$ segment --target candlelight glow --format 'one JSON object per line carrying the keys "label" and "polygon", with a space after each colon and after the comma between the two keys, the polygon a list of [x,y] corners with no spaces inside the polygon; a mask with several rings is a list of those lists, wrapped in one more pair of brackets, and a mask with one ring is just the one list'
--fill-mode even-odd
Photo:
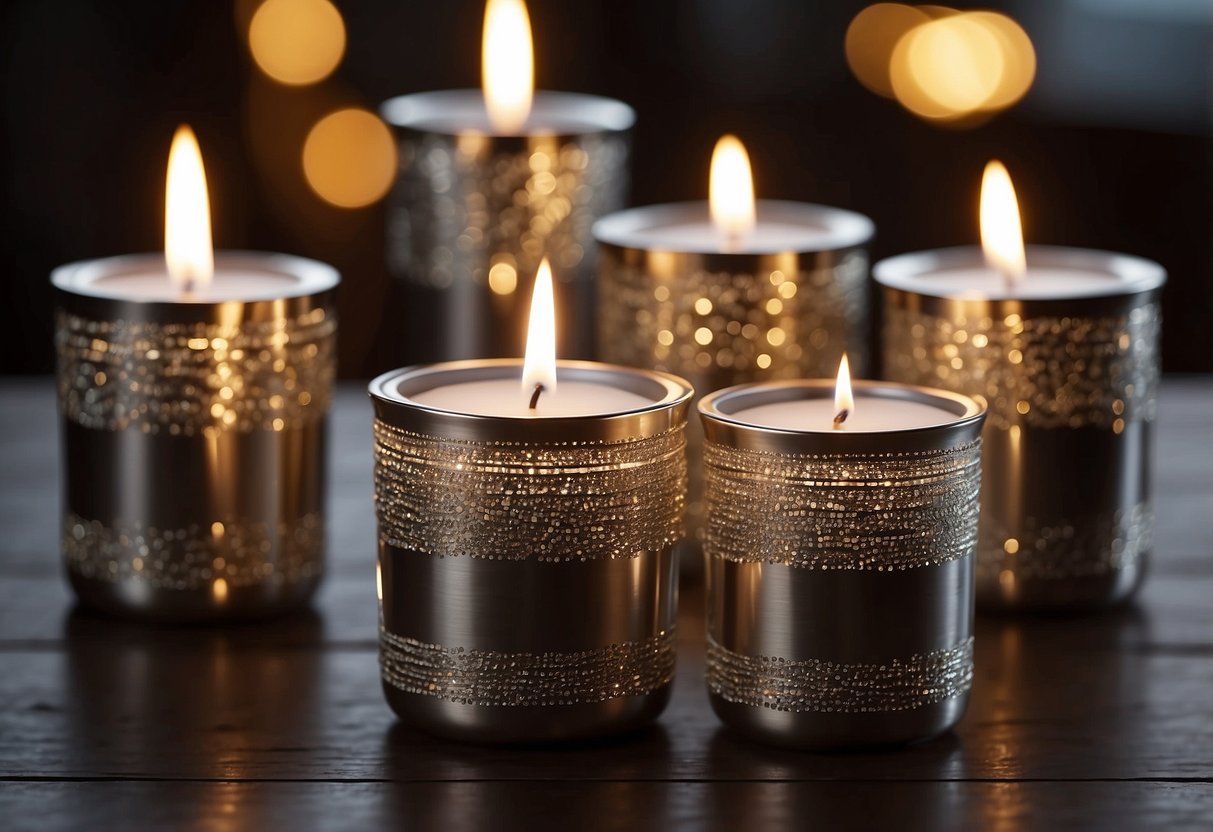
{"label": "candlelight glow", "polygon": [[1013,185],[1006,168],[999,161],[993,160],[986,165],[983,177],[980,201],[980,231],[984,255],[989,266],[1003,274],[1007,281],[1012,284],[1021,280],[1026,270],[1026,261],[1019,208]]}
{"label": "candlelight glow", "polygon": [[544,396],[555,394],[557,381],[556,372],[556,354],[554,293],[552,275],[548,260],[543,258],[536,275],[531,305],[522,381],[522,394],[529,403],[537,385],[543,385]]}
{"label": "candlelight glow", "polygon": [[750,161],[744,146],[734,135],[725,135],[718,140],[711,159],[709,187],[709,203],[712,220],[718,231],[723,235],[730,238],[742,237],[750,232],[755,224],[755,199]]}
{"label": "candlelight glow", "polygon": [[314,192],[330,204],[344,208],[358,208],[373,204],[383,197],[391,187],[397,170],[397,148],[390,130],[377,115],[361,108],[345,108],[326,115],[312,127],[305,140],[302,155],[302,165],[306,180]]}
{"label": "candlelight glow", "polygon": [[534,81],[533,48],[529,18],[524,0],[488,0],[485,12],[482,51],[482,82],[489,119],[496,133],[515,134],[519,132],[527,120],[532,104]]}
{"label": "candlelight glow", "polygon": [[847,355],[844,353],[841,359],[837,376],[834,400],[835,426],[840,426],[849,416],[853,415],[855,407]]}
{"label": "candlelight glow", "polygon": [[165,253],[168,272],[172,281],[187,291],[196,286],[210,284],[214,272],[209,201],[204,168],[199,146],[193,132],[188,126],[182,125],[176,132],[169,153],[166,190],[165,229]]}
{"label": "candlelight glow", "polygon": [[329,0],[266,0],[256,10],[249,25],[248,37],[249,47],[256,64],[266,75],[285,85],[306,85],[321,81],[333,72],[343,56],[346,45],[346,32],[341,14]]}

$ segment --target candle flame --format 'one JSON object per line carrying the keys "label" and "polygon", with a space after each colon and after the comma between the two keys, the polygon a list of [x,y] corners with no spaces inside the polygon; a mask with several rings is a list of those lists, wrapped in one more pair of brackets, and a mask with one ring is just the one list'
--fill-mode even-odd
{"label": "candle flame", "polygon": [[169,154],[166,189],[165,232],[165,255],[168,272],[172,281],[186,290],[211,282],[214,270],[208,190],[201,153],[193,131],[185,124],[176,130]]}
{"label": "candle flame", "polygon": [[1013,285],[1022,279],[1027,269],[1020,214],[1013,184],[1005,167],[999,161],[993,160],[987,164],[983,175],[980,204],[980,229],[983,251],[988,265],[1002,274],[1009,284]]}
{"label": "candle flame", "polygon": [[744,146],[734,135],[725,135],[718,140],[711,159],[709,190],[709,203],[712,220],[719,233],[733,239],[745,236],[752,230],[756,222],[754,189],[750,161]]}
{"label": "candle flame", "polygon": [[488,0],[485,11],[482,50],[482,83],[489,119],[496,133],[517,134],[526,122],[532,106],[534,79],[533,46],[530,23],[525,3],[521,0]]}
{"label": "candle flame", "polygon": [[544,257],[537,271],[532,297],[522,380],[522,392],[526,402],[530,402],[538,385],[542,385],[543,396],[555,394],[557,381],[556,373],[555,314],[553,280],[548,260]]}
{"label": "candle flame", "polygon": [[852,389],[848,358],[845,352],[841,359],[837,376],[834,400],[834,407],[835,413],[834,424],[837,429],[854,413],[855,405]]}

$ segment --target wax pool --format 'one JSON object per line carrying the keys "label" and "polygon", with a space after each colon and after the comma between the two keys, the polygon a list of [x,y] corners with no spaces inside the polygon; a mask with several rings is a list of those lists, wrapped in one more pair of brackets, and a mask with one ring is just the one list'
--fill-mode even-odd
{"label": "wax pool", "polygon": [[655,404],[653,399],[608,385],[591,382],[558,380],[556,391],[542,393],[534,410],[529,409],[530,391],[524,391],[520,378],[511,378],[458,383],[433,388],[407,397],[414,403],[428,407],[458,413],[480,416],[549,418],[591,416],[631,411]]}
{"label": "wax pool", "polygon": [[[858,396],[855,407],[841,427],[842,431],[854,433],[904,430],[946,424],[955,421],[957,417],[954,412],[922,403],[895,399]],[[834,431],[833,422],[836,412],[832,399],[822,398],[781,402],[746,408],[727,414],[731,419],[758,427],[809,432]]]}

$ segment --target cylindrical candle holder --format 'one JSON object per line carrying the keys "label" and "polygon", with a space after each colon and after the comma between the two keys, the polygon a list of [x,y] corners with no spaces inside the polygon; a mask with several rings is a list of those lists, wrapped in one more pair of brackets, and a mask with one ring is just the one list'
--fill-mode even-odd
{"label": "cylindrical candle holder", "polygon": [[[698,239],[680,228],[711,228],[708,203],[684,203],[636,208],[609,216],[594,226],[600,249],[598,316],[598,357],[614,363],[674,373],[689,380],[698,392],[764,380],[831,376],[845,351],[858,375],[866,373],[868,322],[868,258],[866,247],[874,233],[874,224],[862,215],[831,207],[763,199],[756,204],[759,226],[774,232],[723,254],[714,234]],[[698,541],[703,527],[703,486],[700,464],[702,435],[696,426],[689,432],[691,471],[688,504],[688,536]]]}
{"label": "cylindrical candle holder", "polygon": [[833,382],[803,381],[747,385],[710,394],[698,405],[706,433],[708,689],[713,708],[725,724],[760,741],[800,748],[835,748],[898,744],[930,738],[952,727],[964,713],[972,678],[973,553],[977,532],[982,407],[970,399],[944,391],[858,381],[854,390],[874,409],[884,400],[922,404],[944,410],[944,423],[904,430],[803,432],[750,425],[734,414],[761,405],[832,398]]}
{"label": "cylindrical candle holder", "polygon": [[267,616],[295,607],[310,598],[323,572],[325,427],[336,363],[335,269],[317,262],[288,256],[229,252],[216,255],[216,273],[231,277],[242,300],[220,300],[223,284],[202,299],[171,300],[152,285],[168,284],[163,255],[127,256],[72,264],[55,270],[57,370],[64,467],[62,545],[71,584],[82,603],[103,611],[150,621],[218,621]]}
{"label": "cylindrical candle holder", "polygon": [[[1151,436],[1159,381],[1160,293],[1166,275],[1161,265],[1107,252],[1028,246],[1029,279],[1041,288],[1009,298],[965,296],[961,278],[953,295],[922,283],[923,278],[982,269],[980,250],[963,248],[899,256],[878,263],[874,273],[884,292],[884,374],[905,383],[935,384],[987,402],[981,524],[977,563],[978,606],[984,609],[1078,610],[1111,604],[1130,597],[1142,580],[1152,542],[1153,513],[1150,500]],[[1051,279],[1071,282],[1070,297],[1050,287]],[[1104,276],[1084,292],[1080,280]]]}
{"label": "cylindrical candle holder", "polygon": [[514,356],[523,345],[528,293],[519,276],[534,274],[541,259],[547,255],[561,284],[557,292],[559,320],[566,324],[565,354],[588,359],[593,351],[595,246],[590,227],[598,217],[625,206],[628,191],[630,134],[635,112],[620,101],[586,95],[538,91],[523,135],[495,135],[487,119],[483,95],[480,90],[453,90],[400,96],[384,103],[381,114],[396,129],[400,153],[400,173],[388,203],[388,261],[399,301],[393,310],[403,342],[391,348],[417,361]]}
{"label": "cylindrical candle holder", "polygon": [[375,488],[379,533],[380,658],[385,696],[397,715],[427,731],[457,739],[496,742],[560,741],[623,732],[653,719],[667,704],[675,659],[676,567],[671,548],[680,535],[686,476],[684,430],[691,389],[672,376],[584,362],[559,362],[560,381],[602,383],[643,396],[650,404],[624,412],[585,417],[525,418],[466,415],[423,405],[411,398],[446,384],[522,377],[519,360],[449,363],[392,371],[369,385],[375,411]]}

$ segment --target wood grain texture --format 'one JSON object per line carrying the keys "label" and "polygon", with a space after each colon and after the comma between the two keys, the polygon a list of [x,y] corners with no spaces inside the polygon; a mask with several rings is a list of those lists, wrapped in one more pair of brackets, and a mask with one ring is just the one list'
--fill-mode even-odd
{"label": "wood grain texture", "polygon": [[812,755],[754,746],[719,726],[703,690],[702,593],[696,586],[683,591],[678,679],[672,704],[654,728],[615,741],[556,748],[484,748],[443,743],[397,724],[381,698],[376,653],[369,405],[358,385],[342,389],[331,426],[330,573],[312,609],[268,624],[221,629],[139,627],[78,612],[62,578],[57,539],[59,462],[52,386],[44,381],[0,381],[0,806],[4,828],[161,827],[192,829],[401,827],[406,828],[776,828],[795,821],[827,828],[1182,828],[1213,820],[1213,379],[1167,379],[1160,411],[1156,497],[1159,520],[1152,574],[1137,603],[1103,615],[1078,618],[979,618],[973,704],[957,732],[921,746],[875,753]]}

